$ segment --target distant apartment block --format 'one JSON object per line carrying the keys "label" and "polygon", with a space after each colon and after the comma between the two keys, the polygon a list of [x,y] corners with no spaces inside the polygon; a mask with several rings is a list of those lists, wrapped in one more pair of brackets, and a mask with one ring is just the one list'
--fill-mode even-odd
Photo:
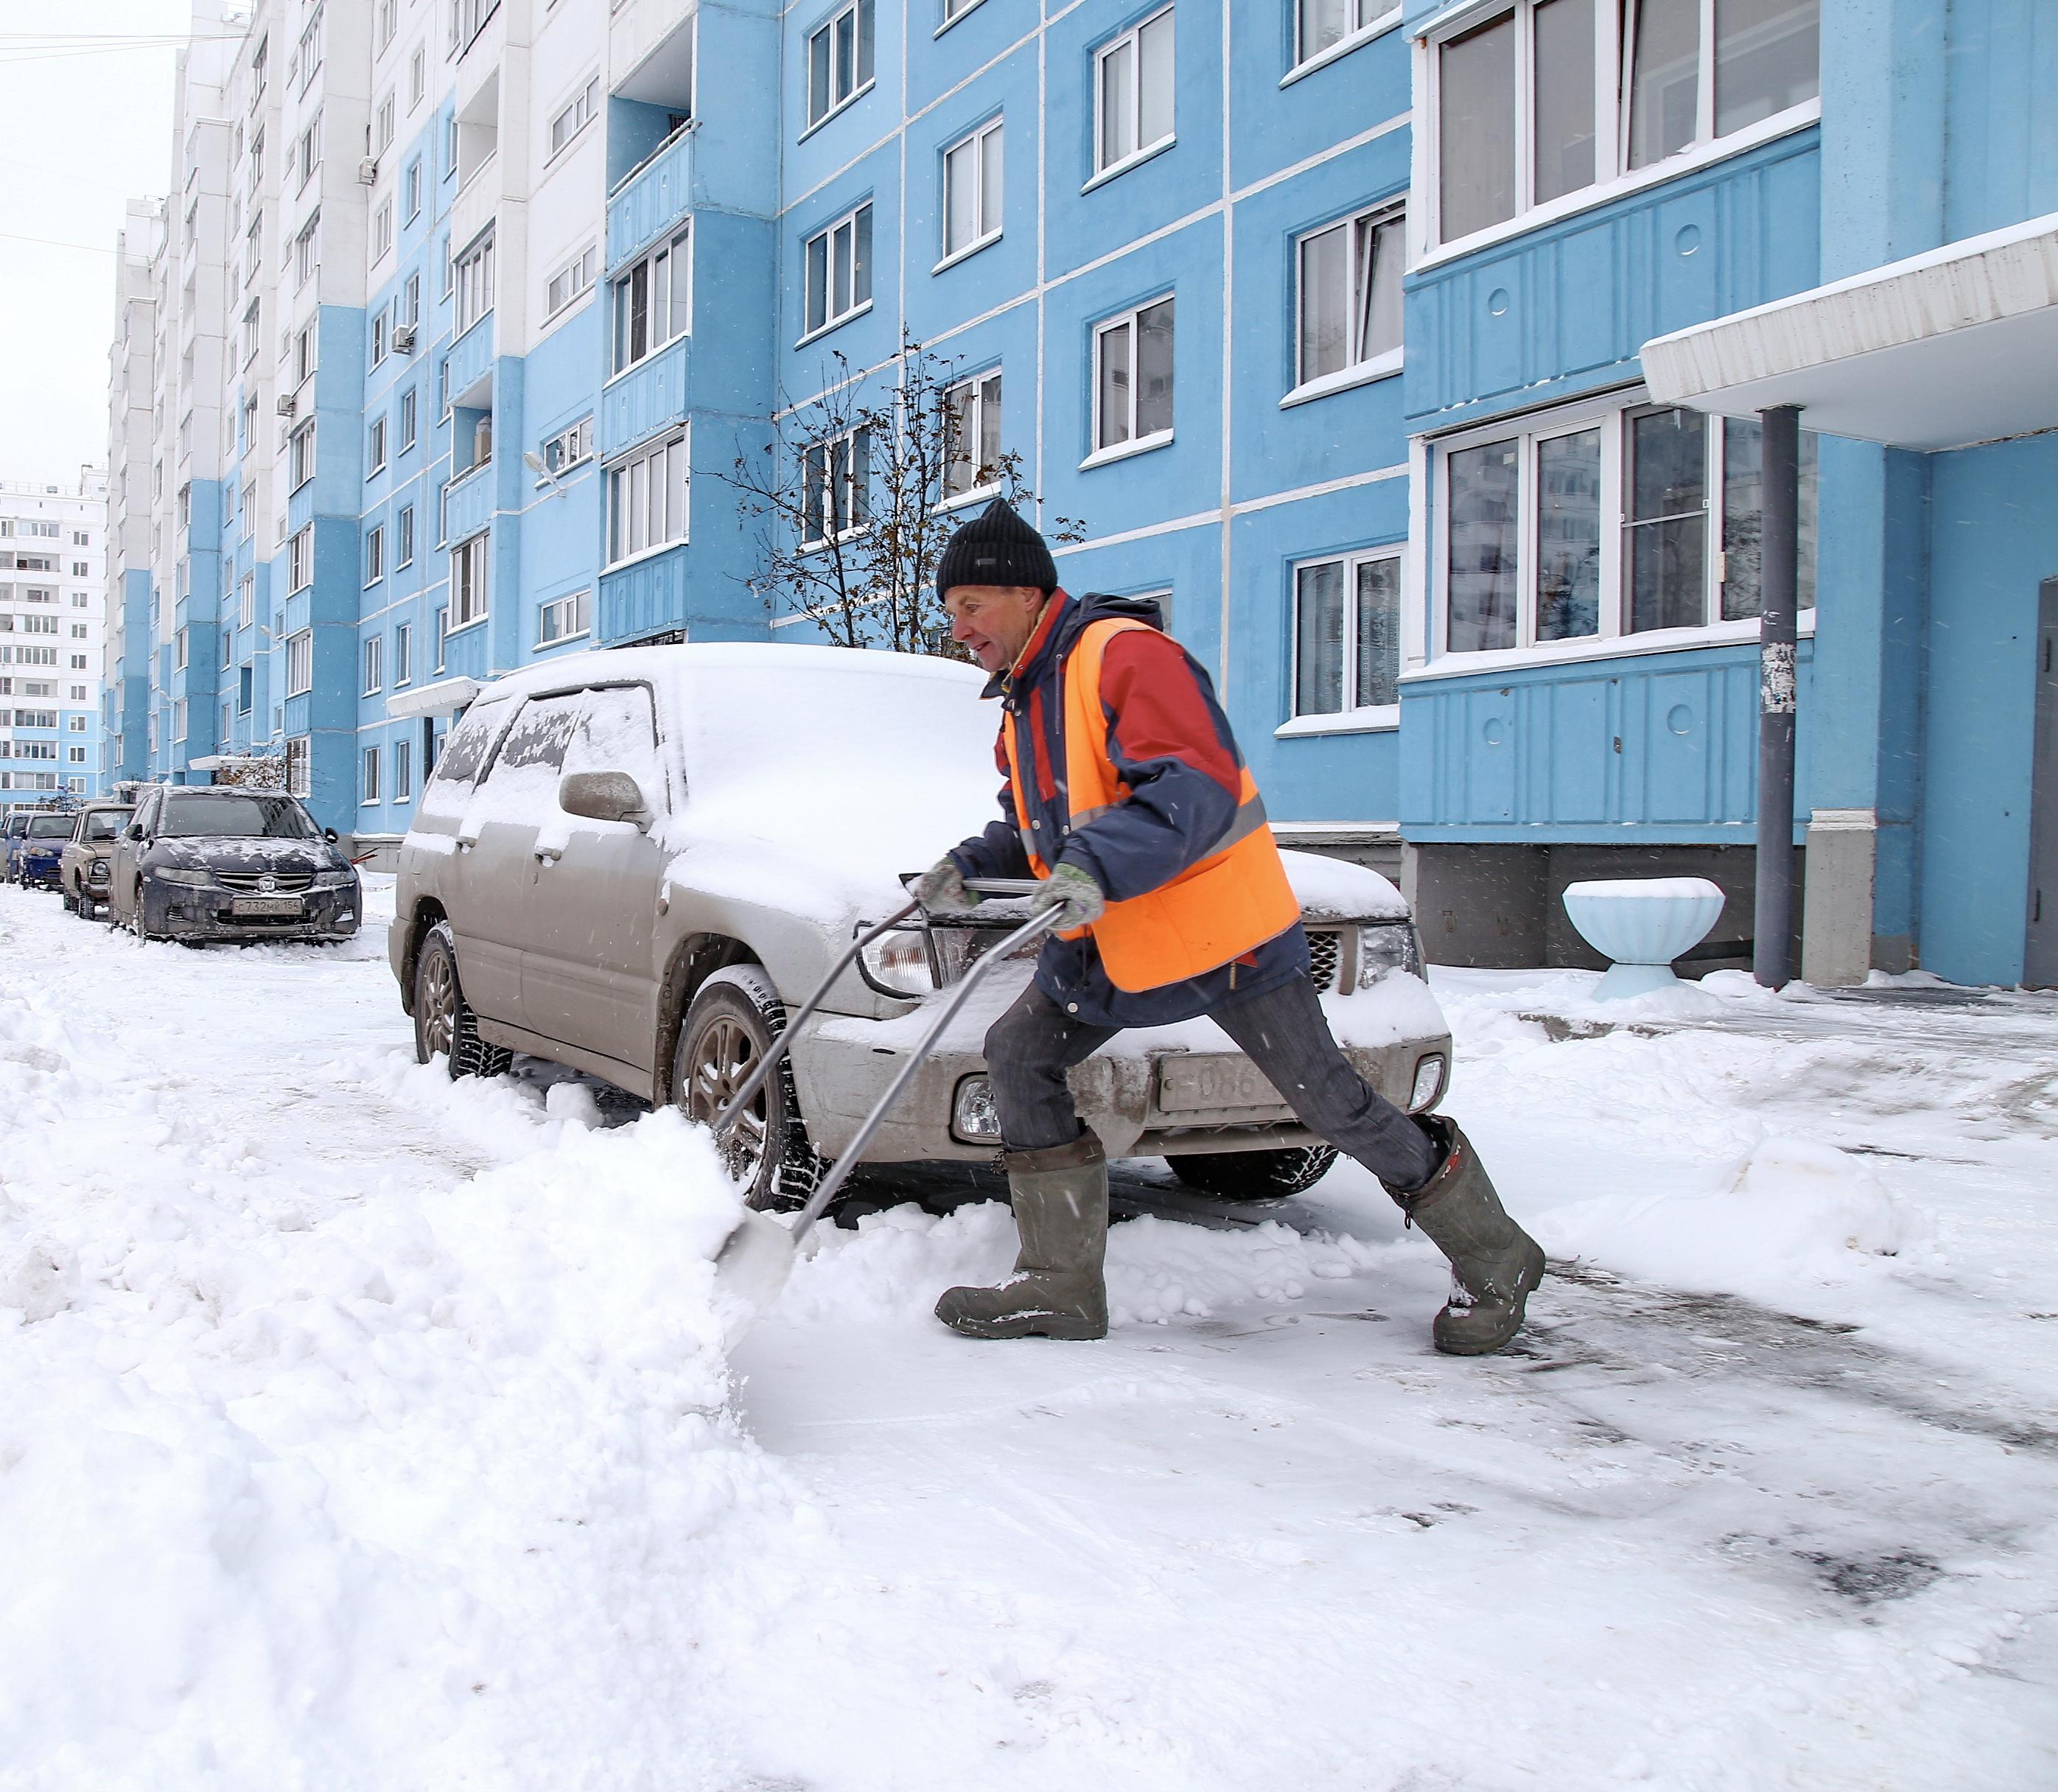
{"label": "distant apartment block", "polygon": [[103,773],[102,685],[105,675],[107,483],[102,469],[89,466],[66,482],[0,481],[0,807],[42,802],[60,794],[84,797],[100,792]]}

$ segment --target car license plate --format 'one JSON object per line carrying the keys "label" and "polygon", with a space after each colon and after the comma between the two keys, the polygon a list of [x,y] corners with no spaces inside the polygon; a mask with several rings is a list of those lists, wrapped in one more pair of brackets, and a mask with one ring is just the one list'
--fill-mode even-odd
{"label": "car license plate", "polygon": [[231,900],[232,917],[264,917],[297,916],[302,913],[302,900],[297,896],[260,896],[257,897],[239,897]]}
{"label": "car license plate", "polygon": [[1224,1055],[1172,1055],[1160,1060],[1158,1101],[1158,1111],[1167,1113],[1285,1108],[1288,1104],[1257,1067],[1247,1059]]}

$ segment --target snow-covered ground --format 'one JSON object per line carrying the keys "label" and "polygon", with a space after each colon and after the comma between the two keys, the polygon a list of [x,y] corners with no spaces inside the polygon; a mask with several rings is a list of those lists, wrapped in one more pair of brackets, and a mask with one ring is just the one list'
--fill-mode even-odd
{"label": "snow-covered ground", "polygon": [[2048,999],[1887,989],[1862,1002],[1768,999],[1734,978],[1601,1011],[1579,973],[1440,975],[1461,1052],[1452,1107],[1557,1266],[1515,1352],[1480,1362],[1437,1357],[1427,1338],[1444,1272],[1366,1177],[1349,1165],[1268,1224],[1217,1231],[1158,1216],[1117,1226],[1110,1251],[1118,1330],[1101,1345],[971,1344],[928,1316],[942,1286],[1003,1267],[1012,1234],[999,1208],[894,1209],[820,1238],[781,1305],[723,1361],[705,1257],[734,1210],[701,1134],[535,1074],[468,1086],[414,1066],[377,928],[345,951],[145,947],[6,889],[0,921],[0,1787],[552,1788],[773,1792],[943,1787],[1498,1792],[1513,1788],[2046,1788],[2058,1774],[2058,1010]]}

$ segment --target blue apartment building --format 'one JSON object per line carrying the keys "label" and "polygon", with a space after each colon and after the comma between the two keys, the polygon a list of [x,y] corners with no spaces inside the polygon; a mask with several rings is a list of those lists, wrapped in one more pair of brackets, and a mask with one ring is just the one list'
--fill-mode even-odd
{"label": "blue apartment building", "polygon": [[[1730,893],[1707,963],[1749,956],[1755,804],[1761,409],[1802,407],[1800,750],[1794,831],[1805,974],[1831,983],[1919,964],[1967,982],[2051,979],[2038,917],[2058,896],[2040,626],[2058,630],[2050,459],[2058,415],[2047,339],[2058,282],[2032,291],[2058,201],[2046,121],[2058,20],[2031,0],[1222,0],[811,3],[329,0],[316,208],[281,195],[262,262],[320,287],[318,308],[280,300],[244,360],[280,372],[238,391],[219,538],[226,628],[209,704],[223,751],[283,752],[320,818],[374,848],[398,838],[448,723],[487,678],[575,645],[813,636],[813,625],[765,596],[757,535],[728,477],[777,419],[803,439],[836,387],[891,389],[906,339],[949,364],[967,439],[1015,457],[1045,515],[1083,520],[1059,563],[1068,588],[1160,595],[1175,634],[1214,675],[1282,836],[1400,870],[1435,959],[1474,963],[1584,962],[1556,897],[1577,876],[1698,873]],[[1905,318],[1952,272],[2001,308],[1918,331]],[[245,73],[300,34],[304,9],[261,6],[238,57]]]}

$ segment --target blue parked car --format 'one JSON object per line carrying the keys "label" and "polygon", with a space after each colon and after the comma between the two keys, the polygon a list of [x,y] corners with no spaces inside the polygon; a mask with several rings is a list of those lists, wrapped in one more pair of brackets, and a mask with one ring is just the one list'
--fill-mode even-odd
{"label": "blue parked car", "polygon": [[[61,852],[75,830],[76,814],[71,809],[34,810],[10,817],[7,840],[7,872],[10,880],[26,887],[36,886],[55,890],[59,885]],[[19,835],[14,830],[18,821],[22,824]]]}

